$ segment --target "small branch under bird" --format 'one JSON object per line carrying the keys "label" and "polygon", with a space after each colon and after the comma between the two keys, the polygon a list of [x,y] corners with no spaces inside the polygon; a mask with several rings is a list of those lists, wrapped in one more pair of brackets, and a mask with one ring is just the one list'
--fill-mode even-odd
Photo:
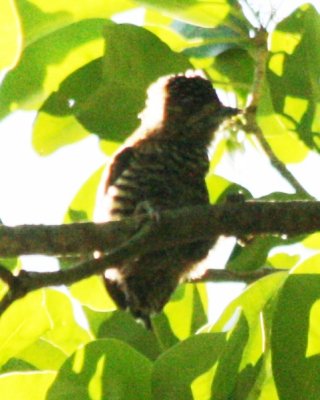
{"label": "small branch under bird", "polygon": [[[149,87],[146,107],[141,114],[141,125],[126,141],[113,157],[105,173],[103,200],[99,208],[99,220],[118,220],[135,215],[189,206],[210,204],[205,179],[209,166],[208,149],[221,122],[227,118],[237,114],[239,110],[224,106],[219,99],[209,80],[194,72],[163,77]],[[144,321],[147,327],[150,327],[150,315],[160,312],[179,283],[184,280],[197,264],[206,257],[215,239],[211,241],[198,241],[172,248],[145,254],[107,270],[104,277],[107,290],[119,308],[129,310],[135,317]]]}

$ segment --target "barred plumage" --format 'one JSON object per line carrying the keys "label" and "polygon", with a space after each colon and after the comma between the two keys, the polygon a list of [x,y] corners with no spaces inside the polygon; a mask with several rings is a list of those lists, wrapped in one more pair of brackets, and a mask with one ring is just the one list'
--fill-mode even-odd
{"label": "barred plumage", "polygon": [[[237,110],[222,106],[209,81],[196,74],[171,76],[162,78],[150,87],[146,110],[142,114],[142,123],[140,128],[130,137],[116,154],[108,168],[105,186],[105,199],[104,219],[109,220],[121,219],[137,213],[147,212],[145,205],[156,211],[195,205],[208,204],[209,200],[205,180],[209,165],[207,150],[213,137],[214,132],[225,117],[236,114]],[[109,293],[119,307],[129,309],[134,316],[142,319],[149,325],[149,315],[161,310],[178,284],[190,271],[196,263],[205,258],[213,243],[212,241],[201,241],[186,245],[142,255],[133,261],[114,266],[115,275],[111,278],[109,269],[106,273],[105,282]],[[156,119],[152,113],[157,112]]]}

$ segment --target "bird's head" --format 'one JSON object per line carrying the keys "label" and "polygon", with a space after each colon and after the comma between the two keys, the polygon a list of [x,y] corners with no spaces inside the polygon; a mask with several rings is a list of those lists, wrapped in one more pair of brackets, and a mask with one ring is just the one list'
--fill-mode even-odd
{"label": "bird's head", "polygon": [[199,73],[191,70],[186,73],[162,77],[152,84],[148,90],[148,95],[147,106],[142,115],[143,118],[147,117],[151,118],[163,127],[169,127],[174,130],[185,130],[189,126],[193,126],[199,130],[207,129],[205,130],[213,130],[217,128],[223,120],[239,113],[238,109],[224,106],[217,95],[210,81]]}

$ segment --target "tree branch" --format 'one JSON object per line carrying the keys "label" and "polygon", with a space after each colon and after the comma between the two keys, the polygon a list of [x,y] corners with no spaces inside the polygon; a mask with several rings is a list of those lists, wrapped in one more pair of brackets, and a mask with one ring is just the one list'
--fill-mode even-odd
{"label": "tree branch", "polygon": [[[221,235],[242,237],[246,235],[273,234],[296,235],[310,233],[320,230],[320,202],[303,201],[285,202],[258,202],[250,201],[245,203],[229,203],[213,206],[198,206],[162,212],[157,220],[151,218],[147,215],[131,218],[121,221],[102,224],[85,223],[56,226],[24,226],[12,227],[0,226],[0,256],[15,256],[23,254],[56,254],[60,255],[85,254],[90,259],[69,269],[51,272],[34,272],[22,271],[16,276],[0,265],[0,277],[10,288],[0,303],[0,315],[16,300],[34,290],[48,286],[69,285],[92,275],[100,274],[108,268],[142,254],[195,241],[211,239]],[[237,272],[221,270],[208,270],[200,281],[236,281],[251,282],[274,271],[268,268],[252,272]],[[92,258],[93,250],[99,250],[107,255],[97,259]],[[42,242],[36,241],[42,237]]]}
{"label": "tree branch", "polygon": [[228,202],[221,205],[188,207],[176,210],[165,211],[160,214],[159,220],[155,220],[145,215],[127,218],[123,220],[97,224],[91,223],[79,223],[64,225],[25,225],[13,227],[0,226],[0,257],[12,257],[22,255],[39,254],[63,256],[74,255],[88,255],[97,250],[106,253],[122,245],[139,233],[148,227],[148,234],[144,239],[143,246],[138,252],[148,252],[185,243],[201,240],[211,239],[220,235],[242,237],[246,235],[270,234],[287,235],[295,235],[311,233],[320,230],[320,202],[315,201],[269,202],[250,201],[236,203]]}

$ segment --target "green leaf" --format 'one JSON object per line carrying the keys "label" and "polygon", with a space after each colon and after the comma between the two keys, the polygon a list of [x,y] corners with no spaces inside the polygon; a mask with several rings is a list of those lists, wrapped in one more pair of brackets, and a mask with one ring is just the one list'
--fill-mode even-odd
{"label": "green leaf", "polygon": [[45,400],[46,398],[47,391],[50,386],[55,379],[56,373],[51,371],[43,371],[39,372],[12,373],[8,374],[0,375],[0,389],[2,400]]}
{"label": "green leaf", "polygon": [[154,400],[164,400],[181,399],[185,400],[210,398],[213,373],[213,368],[219,356],[223,351],[225,347],[225,334],[221,333],[210,334],[206,333],[193,336],[173,347],[165,353],[155,362],[152,377],[152,391]]}
{"label": "green leaf", "polygon": [[[320,17],[316,10],[310,5],[304,5],[279,24],[272,37],[272,55],[269,63],[268,80],[273,104],[276,112],[282,116],[282,123],[297,134],[307,147],[320,151],[320,127],[319,123],[320,113],[320,74],[318,66],[320,62],[320,48],[314,44],[320,42]],[[291,146],[287,143],[286,150]]]}
{"label": "green leaf", "polygon": [[[142,324],[134,320],[134,318],[127,312],[118,310],[111,313],[102,313],[105,315],[105,319],[100,325],[97,331],[97,338],[114,338],[125,342],[151,360],[154,360],[162,353],[154,333],[147,330]],[[92,314],[92,312],[88,315]]]}
{"label": "green leaf", "polygon": [[244,19],[241,8],[237,2],[233,0],[209,0],[204,2],[200,0],[140,0],[136,2],[147,7],[153,8],[174,17],[176,19],[180,19],[201,26],[213,27],[222,23],[232,17],[245,20]]}
{"label": "green leaf", "polygon": [[57,0],[53,2],[49,2],[46,0],[33,0],[32,2],[24,0],[16,0],[16,2],[23,30],[25,43],[28,45],[56,31],[85,19],[104,18],[109,18],[114,14],[136,7],[130,0],[118,0],[115,2],[103,2],[99,0],[83,0],[80,2],[76,0],[71,0],[65,1],[61,0]]}
{"label": "green leaf", "polygon": [[247,51],[238,47],[236,48],[228,49],[215,57],[212,64],[208,70],[207,70],[213,82],[217,82],[216,86],[221,87],[226,91],[236,93],[238,98],[238,105],[244,107],[247,97],[251,90],[253,78],[254,61]]}
{"label": "green leaf", "polygon": [[20,49],[19,41],[21,40],[21,35],[20,28],[18,22],[18,18],[15,7],[12,1],[8,0],[1,0],[0,27],[0,52],[1,56],[0,61],[0,70],[5,67],[9,67],[13,65],[19,53]]}
{"label": "green leaf", "polygon": [[[299,139],[298,135],[294,132],[296,126],[286,117],[276,112],[272,103],[272,102],[270,90],[279,90],[279,86],[269,90],[268,85],[265,85],[257,113],[257,121],[273,151],[277,157],[278,157],[285,163],[297,163],[303,161],[308,154],[309,150],[305,144]],[[283,89],[280,93],[283,94]]]}
{"label": "green leaf", "polygon": [[151,377],[152,363],[138,352],[125,343],[114,339],[106,339],[94,341],[77,350],[65,363],[58,374],[57,378],[50,389],[48,395],[47,400],[69,400],[72,398],[77,398],[83,400],[102,399],[115,400],[119,399],[134,400],[140,399],[151,400],[151,392],[150,381]]}
{"label": "green leaf", "polygon": [[292,255],[285,253],[278,253],[268,258],[268,262],[272,267],[277,268],[281,268],[281,269],[285,268],[289,269],[297,265],[300,260],[301,257],[297,254],[298,255]]}
{"label": "green leaf", "polygon": [[252,271],[256,270],[264,265],[267,259],[270,250],[277,245],[281,245],[281,239],[270,235],[268,236],[256,237],[243,247],[239,245],[236,246],[227,265],[227,269],[235,271]]}
{"label": "green leaf", "polygon": [[28,294],[24,299],[15,301],[5,313],[1,316],[0,323],[0,365],[2,365],[10,358],[15,356],[36,341],[41,336],[50,329],[50,325],[51,321],[44,304],[44,294],[42,290]]}
{"label": "green leaf", "polygon": [[51,343],[47,341],[40,338],[40,339],[25,349],[17,355],[19,359],[31,364],[35,367],[40,370],[58,370],[67,357],[68,356],[57,347]]}
{"label": "green leaf", "polygon": [[88,342],[91,338],[90,334],[76,322],[75,308],[74,309],[70,299],[67,295],[59,291],[51,289],[46,289],[44,302],[46,307],[47,313],[50,318],[50,327],[42,337],[43,339],[48,341],[60,349],[67,354],[69,354],[75,350],[78,346]]}
{"label": "green leaf", "polygon": [[100,19],[82,21],[53,32],[28,45],[24,50],[21,58],[15,68],[8,72],[0,87],[0,99],[1,107],[0,118],[3,118],[11,112],[17,109],[37,109],[49,94],[57,89],[61,81],[72,72],[86,63],[101,55],[103,51],[103,46],[102,31],[106,20]]}
{"label": "green leaf", "polygon": [[59,91],[53,94],[43,106],[42,111],[57,116],[63,116],[73,114],[84,125],[88,131],[95,132],[103,139],[120,142],[137,127],[139,122],[137,116],[144,106],[147,87],[160,76],[174,73],[183,72],[191,66],[186,57],[180,54],[175,53],[154,35],[146,30],[137,26],[126,24],[117,25],[109,24],[105,27],[106,45],[106,54],[102,59],[98,59],[88,64],[71,75],[61,84]]}
{"label": "green leaf", "polygon": [[103,165],[91,175],[83,185],[75,196],[70,204],[66,215],[64,219],[64,223],[78,222],[85,221],[92,221],[93,219],[96,204],[98,187],[101,181],[102,174],[106,166]]}
{"label": "green leaf", "polygon": [[45,156],[49,155],[60,148],[66,145],[72,144],[88,136],[88,132],[84,128],[76,119],[74,116],[57,117],[43,112],[39,112],[35,121],[33,132],[32,143],[34,148],[40,155]]}
{"label": "green leaf", "polygon": [[319,306],[320,302],[320,276],[317,274],[298,274],[289,276],[280,292],[274,315],[272,327],[272,362],[274,378],[280,399],[300,400],[302,392],[305,399],[311,400],[315,400],[319,398],[320,386],[320,369],[319,342],[320,332],[319,328],[320,308]]}
{"label": "green leaf", "polygon": [[318,250],[320,247],[320,233],[318,232],[315,233],[310,235],[305,238],[302,243],[305,247]]}
{"label": "green leaf", "polygon": [[[167,319],[174,336],[180,340],[183,340],[188,337],[207,322],[206,311],[207,313],[208,303],[206,289],[204,285],[187,284],[179,286],[171,298],[169,303],[167,303],[163,311]],[[195,313],[198,313],[199,320],[197,322]],[[202,316],[199,315],[201,311]],[[163,338],[162,338],[165,342],[167,341]]]}
{"label": "green leaf", "polygon": [[107,293],[106,289],[100,276],[92,276],[92,277],[82,280],[74,284],[70,288],[70,292],[74,298],[76,298],[81,304],[98,311],[107,311],[114,310],[116,307],[114,303],[110,297]]}
{"label": "green leaf", "polygon": [[264,336],[263,328],[261,324],[261,312],[265,311],[269,304],[273,300],[279,289],[287,277],[286,273],[281,272],[270,275],[259,280],[248,286],[244,292],[239,297],[232,301],[228,307],[224,311],[219,320],[212,326],[206,329],[211,332],[217,332],[226,330],[226,327],[232,328],[241,310],[248,324],[249,330],[249,336],[242,361],[242,369],[249,365],[256,366],[263,352]]}
{"label": "green leaf", "polygon": [[[247,391],[250,392],[250,387],[255,381],[255,377],[258,373],[261,366],[258,360],[257,365],[257,369],[256,367],[253,373],[252,368],[254,367],[247,365],[248,370],[243,369],[241,370],[240,365],[242,361],[242,357],[249,337],[249,329],[248,324],[244,316],[242,315],[232,332],[222,355],[220,356],[214,379],[212,386],[212,398],[219,400],[227,400],[233,398],[240,398],[237,392],[241,388],[241,384],[237,389],[237,384],[240,380],[240,370],[242,374],[242,380],[246,374]],[[248,396],[244,396],[241,398],[245,398]]]}

